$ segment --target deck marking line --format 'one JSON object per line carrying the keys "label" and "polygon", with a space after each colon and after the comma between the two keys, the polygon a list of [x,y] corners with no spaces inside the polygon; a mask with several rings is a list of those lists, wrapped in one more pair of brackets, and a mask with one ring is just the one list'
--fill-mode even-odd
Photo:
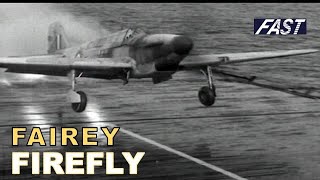
{"label": "deck marking line", "polygon": [[[221,168],[214,165],[208,163],[202,160],[189,155],[185,153],[174,149],[170,147],[159,143],[155,141],[144,137],[140,135],[133,132],[127,130],[123,128],[119,128],[121,129],[119,130],[128,135],[143,141],[150,144],[158,147],[172,153],[184,158],[185,158],[198,164],[206,167],[210,169],[221,173],[227,176],[237,180],[246,180],[248,179],[239,176],[231,172],[225,170]],[[111,126],[118,127],[120,127],[116,125],[111,123],[106,123],[109,124]]]}

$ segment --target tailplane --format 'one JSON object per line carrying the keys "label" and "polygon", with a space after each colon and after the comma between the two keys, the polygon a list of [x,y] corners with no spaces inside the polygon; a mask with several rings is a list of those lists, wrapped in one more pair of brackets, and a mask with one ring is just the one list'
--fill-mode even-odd
{"label": "tailplane", "polygon": [[64,30],[63,26],[58,22],[54,22],[49,26],[48,37],[48,54],[54,54],[58,51],[69,47],[69,43],[65,33]]}

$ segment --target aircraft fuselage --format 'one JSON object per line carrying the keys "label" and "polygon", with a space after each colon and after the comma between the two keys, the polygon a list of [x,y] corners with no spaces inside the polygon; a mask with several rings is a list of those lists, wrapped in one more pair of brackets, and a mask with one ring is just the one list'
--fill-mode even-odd
{"label": "aircraft fuselage", "polygon": [[[69,48],[64,51],[64,55],[70,56],[88,58],[103,58],[126,57],[130,57],[135,61],[136,67],[130,74],[130,78],[153,78],[154,83],[162,82],[171,78],[171,75],[177,71],[179,63],[188,55],[193,46],[193,43],[191,39],[185,36],[169,34],[154,34],[150,35],[141,31],[137,32],[129,29],[112,34],[107,37],[103,38],[83,44],[78,48]],[[93,77],[97,78],[110,79],[120,78],[126,75],[126,72],[119,72],[121,70],[116,70],[117,72],[106,72],[102,74],[95,72],[86,72],[81,76]],[[67,52],[71,50],[72,54]]]}

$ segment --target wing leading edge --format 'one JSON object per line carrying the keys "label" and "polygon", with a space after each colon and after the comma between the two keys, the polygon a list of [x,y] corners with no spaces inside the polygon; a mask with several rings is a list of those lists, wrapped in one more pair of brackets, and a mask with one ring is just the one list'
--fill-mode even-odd
{"label": "wing leading edge", "polygon": [[26,73],[63,76],[67,75],[70,70],[89,71],[97,71],[95,72],[110,70],[132,69],[135,65],[135,61],[129,57],[119,58],[66,58],[59,56],[32,56],[30,57],[16,57],[0,58],[0,67],[7,68],[7,72]]}
{"label": "wing leading edge", "polygon": [[223,78],[219,80],[225,81],[236,82],[241,83],[248,84],[274,90],[283,92],[297,96],[303,97],[311,99],[320,99],[320,89],[315,87],[310,87],[293,85],[287,82],[285,83],[277,83],[273,81],[270,79],[262,78],[248,75],[248,73],[240,72],[235,71],[237,70],[231,70],[227,67],[223,66],[225,67],[217,67],[212,70],[214,74],[222,77]]}
{"label": "wing leading edge", "polygon": [[190,69],[197,68],[205,66],[216,66],[228,64],[239,63],[244,62],[255,61],[264,59],[268,59],[282,57],[314,53],[318,51],[317,49],[303,49],[299,50],[288,50],[270,51],[258,52],[236,53],[219,54],[201,55],[187,56],[180,64],[180,69]]}

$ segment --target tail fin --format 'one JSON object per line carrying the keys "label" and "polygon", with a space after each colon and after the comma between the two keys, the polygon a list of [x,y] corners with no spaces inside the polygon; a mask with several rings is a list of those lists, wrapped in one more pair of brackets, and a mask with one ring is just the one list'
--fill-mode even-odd
{"label": "tail fin", "polygon": [[65,34],[63,26],[58,22],[54,22],[49,26],[48,37],[48,54],[52,54],[56,53],[57,50],[64,49],[69,47],[69,43]]}

